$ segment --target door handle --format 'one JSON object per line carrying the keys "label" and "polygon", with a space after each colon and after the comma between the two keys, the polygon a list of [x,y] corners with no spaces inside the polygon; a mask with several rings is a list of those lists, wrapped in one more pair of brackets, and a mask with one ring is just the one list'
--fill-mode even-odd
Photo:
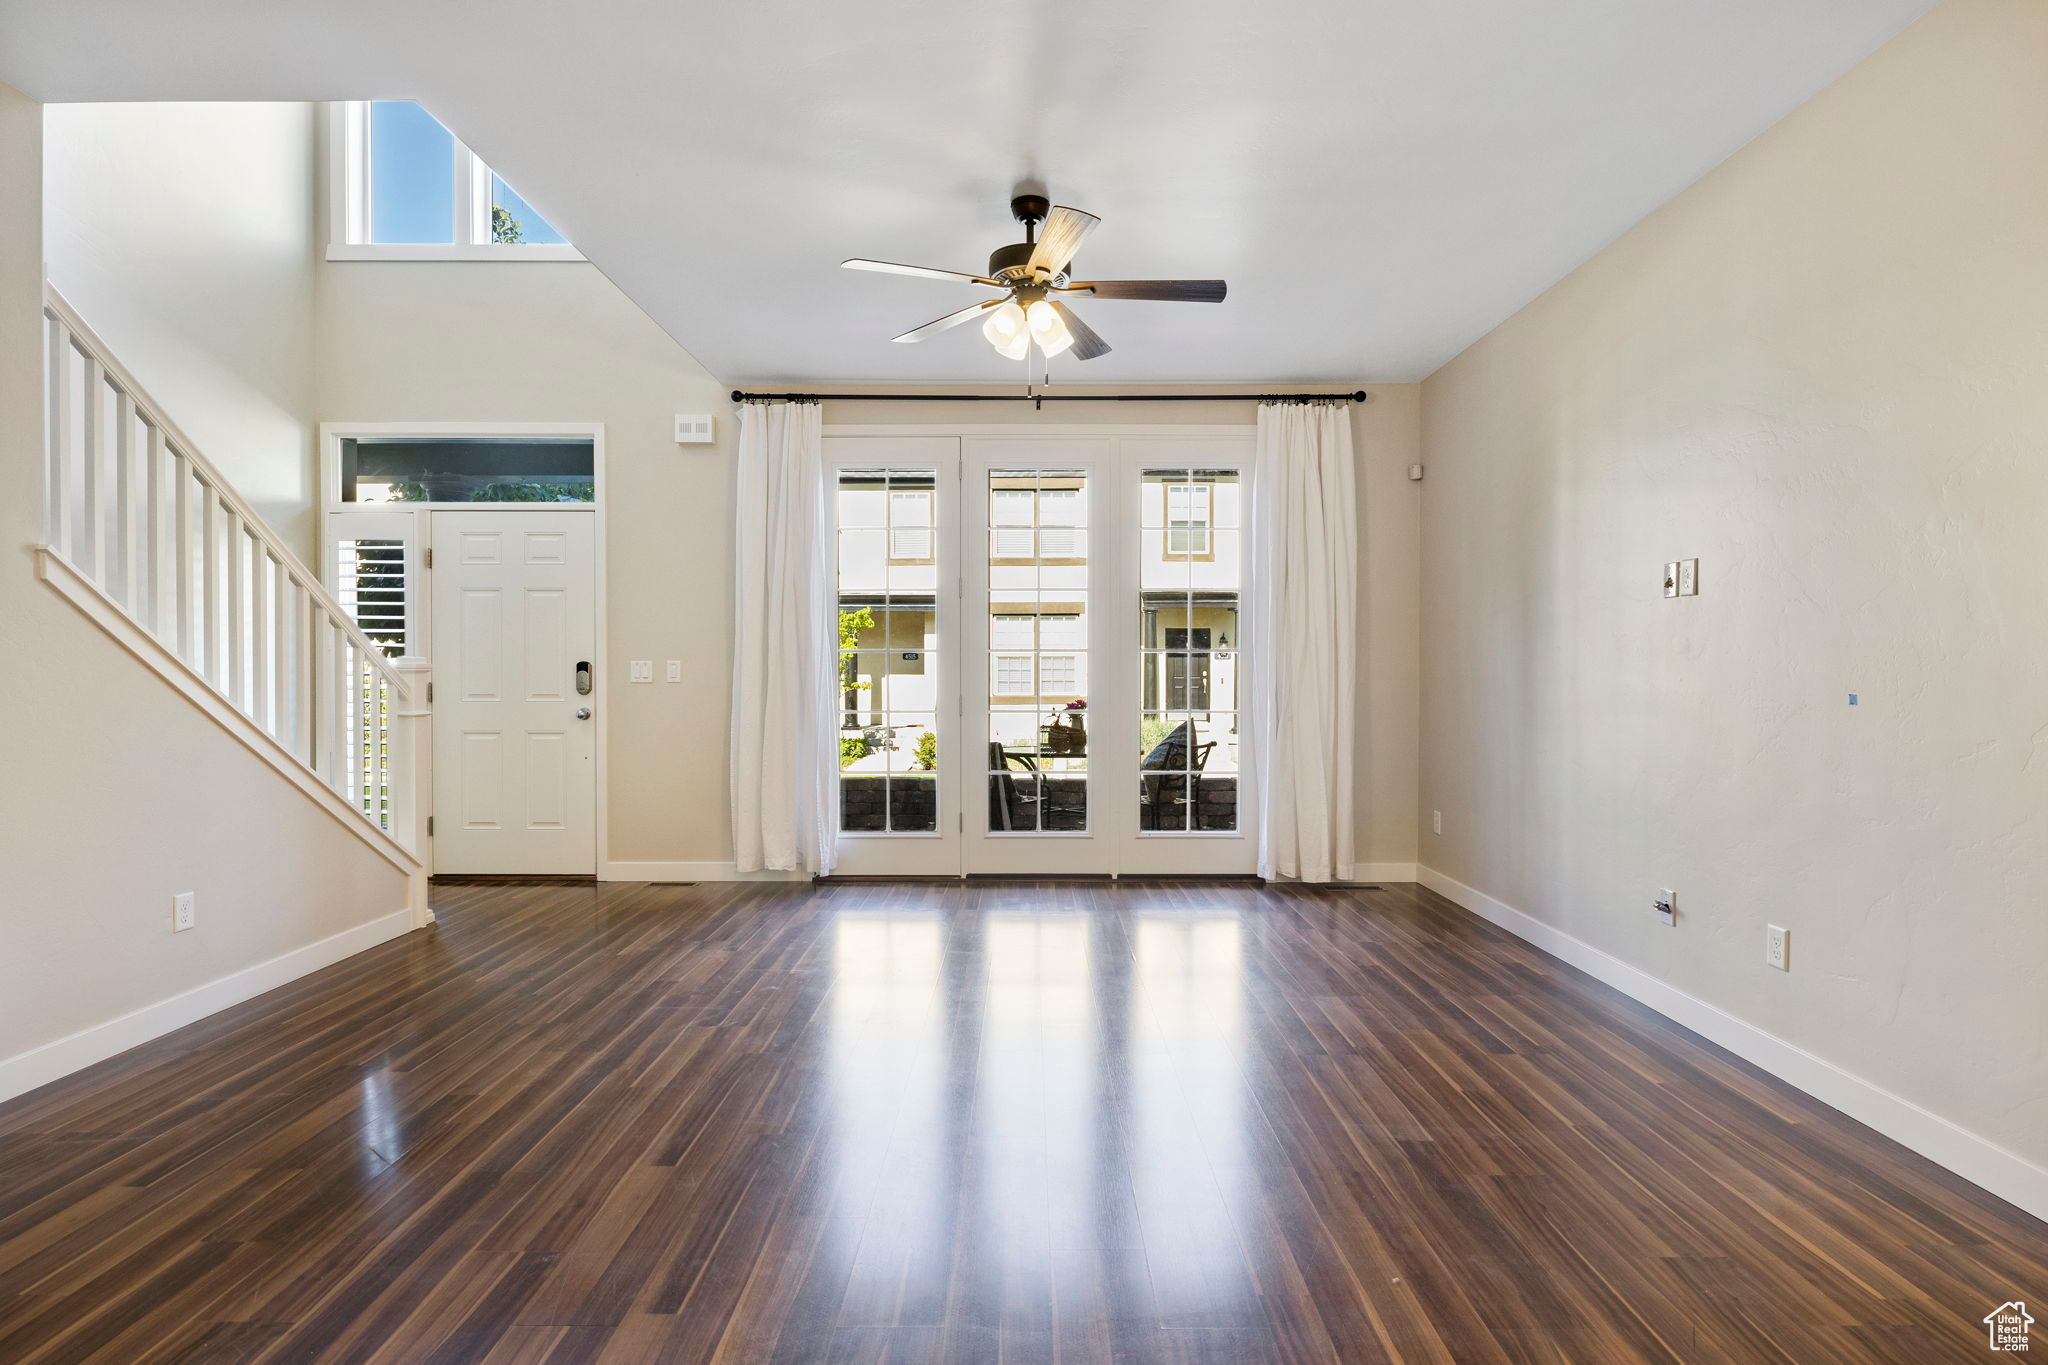
{"label": "door handle", "polygon": [[580,695],[588,695],[592,690],[592,682],[591,665],[589,661],[580,661],[576,664],[575,673],[575,690]]}
{"label": "door handle", "polygon": [[580,720],[589,720],[592,715],[591,709],[587,707],[581,707],[575,713],[575,717]]}

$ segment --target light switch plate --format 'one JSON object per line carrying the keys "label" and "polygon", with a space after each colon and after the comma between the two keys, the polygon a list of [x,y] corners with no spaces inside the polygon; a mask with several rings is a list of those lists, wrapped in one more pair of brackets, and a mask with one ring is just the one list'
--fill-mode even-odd
{"label": "light switch plate", "polygon": [[1679,564],[1675,561],[1665,563],[1664,573],[1663,595],[1667,598],[1673,598],[1679,595],[1678,586],[1678,576]]}
{"label": "light switch plate", "polygon": [[678,683],[682,681],[682,660],[671,659],[666,662],[666,680],[670,683]]}
{"label": "light switch plate", "polygon": [[675,414],[674,440],[679,444],[714,444],[715,423],[712,414]]}
{"label": "light switch plate", "polygon": [[653,679],[653,662],[649,660],[635,660],[630,663],[629,679],[631,683],[651,683]]}
{"label": "light switch plate", "polygon": [[1677,579],[1679,596],[1693,596],[1698,594],[1699,586],[1698,580],[1699,562],[1697,558],[1679,561]]}

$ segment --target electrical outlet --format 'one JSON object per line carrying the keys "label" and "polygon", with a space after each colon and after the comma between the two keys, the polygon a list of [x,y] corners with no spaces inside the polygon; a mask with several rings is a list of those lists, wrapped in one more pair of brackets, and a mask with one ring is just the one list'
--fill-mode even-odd
{"label": "electrical outlet", "polygon": [[1664,567],[1663,596],[1667,598],[1673,598],[1679,595],[1678,575],[1680,567],[1676,561],[1670,561]]}
{"label": "electrical outlet", "polygon": [[1676,899],[1675,891],[1670,889],[1661,889],[1657,892],[1653,907],[1658,918],[1664,925],[1675,927]]}
{"label": "electrical outlet", "polygon": [[1443,825],[1442,814],[1440,810],[1433,810],[1432,815],[1433,832],[1438,835],[1441,835],[1443,831]]}
{"label": "electrical outlet", "polygon": [[637,684],[642,683],[651,683],[653,679],[653,664],[651,660],[635,660],[630,662],[629,682]]}
{"label": "electrical outlet", "polygon": [[1768,966],[1783,971],[1789,971],[1789,943],[1790,931],[1780,926],[1767,925],[1767,939],[1766,962]]}
{"label": "electrical outlet", "polygon": [[1698,582],[1699,562],[1697,558],[1678,561],[1677,583],[1679,596],[1693,596],[1698,594],[1699,586]]}
{"label": "electrical outlet", "polygon": [[671,659],[666,662],[666,681],[670,683],[680,683],[683,677],[681,660]]}
{"label": "electrical outlet", "polygon": [[173,898],[173,908],[172,931],[176,933],[192,929],[196,922],[196,893],[192,892],[176,893]]}

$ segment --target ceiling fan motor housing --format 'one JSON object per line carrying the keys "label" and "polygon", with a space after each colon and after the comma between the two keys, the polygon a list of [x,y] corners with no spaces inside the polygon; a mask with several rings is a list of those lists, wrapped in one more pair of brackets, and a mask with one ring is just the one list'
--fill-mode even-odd
{"label": "ceiling fan motor housing", "polygon": [[999,247],[989,257],[988,276],[1009,283],[1029,276],[1028,263],[1034,249],[1033,243],[1024,242]]}
{"label": "ceiling fan motor housing", "polygon": [[[1012,198],[1010,205],[1013,216],[1027,227],[1027,241],[998,248],[989,258],[988,276],[1007,284],[1033,282],[1028,263],[1033,252],[1037,225],[1044,222],[1052,207],[1048,198],[1035,194],[1020,194]],[[1064,277],[1050,283],[1065,284]]]}

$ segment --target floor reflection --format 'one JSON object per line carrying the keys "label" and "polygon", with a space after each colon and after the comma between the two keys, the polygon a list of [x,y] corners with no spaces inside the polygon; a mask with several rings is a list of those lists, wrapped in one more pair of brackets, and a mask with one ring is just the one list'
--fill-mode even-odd
{"label": "floor reflection", "polygon": [[1081,911],[1004,909],[1004,893],[992,891],[976,909],[940,913],[841,912],[835,923],[824,1062],[831,1075],[823,1127],[838,1190],[819,1251],[845,1275],[845,1322],[917,1322],[919,1294],[974,1295],[1015,1331],[1052,1331],[1051,1303],[1080,1318],[1199,1326],[1239,1313],[1253,1299],[1231,1222],[1246,1162],[1244,1073],[1245,989],[1241,925],[1235,915],[1164,910],[1115,917]]}
{"label": "floor reflection", "polygon": [[954,1193],[948,1174],[947,1014],[941,988],[945,930],[936,913],[841,913],[834,926],[827,1057],[831,1111],[825,1126],[836,1175],[818,1255],[849,1278],[848,1302],[869,1298],[871,1320],[886,1321],[891,1297],[918,1251],[942,1242]]}
{"label": "floor reflection", "polygon": [[1162,1321],[1201,1323],[1234,1313],[1255,1295],[1235,1246],[1232,1215],[1243,1210],[1247,1107],[1244,1072],[1245,994],[1242,927],[1236,915],[1160,914],[1136,917],[1134,951],[1136,989],[1131,1003],[1131,1161],[1149,1247],[1152,1288]]}
{"label": "floor reflection", "polygon": [[381,1066],[363,1074],[359,1082],[359,1103],[356,1113],[360,1176],[367,1180],[379,1174],[404,1152],[407,1142],[399,1101],[393,1090],[389,1073]]}

